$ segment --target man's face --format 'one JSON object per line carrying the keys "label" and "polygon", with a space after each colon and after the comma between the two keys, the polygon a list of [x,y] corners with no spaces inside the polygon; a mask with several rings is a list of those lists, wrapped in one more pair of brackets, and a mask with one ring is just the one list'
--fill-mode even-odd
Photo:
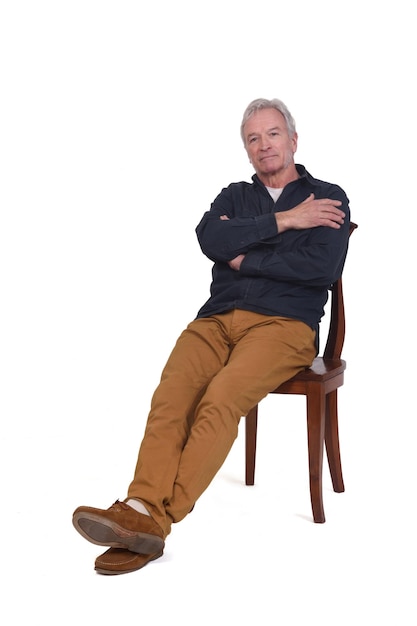
{"label": "man's face", "polygon": [[278,110],[271,108],[256,111],[249,119],[244,126],[244,131],[245,147],[251,162],[256,172],[260,178],[273,176],[282,173],[290,165],[294,163],[294,156],[297,146],[297,134],[290,138],[283,115]]}

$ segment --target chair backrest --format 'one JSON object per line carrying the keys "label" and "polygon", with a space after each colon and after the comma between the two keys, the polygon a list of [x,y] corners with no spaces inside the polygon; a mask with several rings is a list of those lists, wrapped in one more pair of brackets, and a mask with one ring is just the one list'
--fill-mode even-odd
{"label": "chair backrest", "polygon": [[[331,303],[330,318],[328,334],[323,356],[324,359],[340,359],[343,347],[345,335],[345,314],[342,281],[342,276],[333,285],[331,289]],[[349,237],[357,227],[357,224],[350,222]]]}

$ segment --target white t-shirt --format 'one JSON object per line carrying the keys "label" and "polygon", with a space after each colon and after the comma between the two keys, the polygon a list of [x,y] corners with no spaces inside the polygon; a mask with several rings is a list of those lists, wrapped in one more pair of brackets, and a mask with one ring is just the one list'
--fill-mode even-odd
{"label": "white t-shirt", "polygon": [[274,202],[278,201],[277,200],[280,196],[283,190],[283,188],[276,188],[266,187],[272,198],[273,198]]}

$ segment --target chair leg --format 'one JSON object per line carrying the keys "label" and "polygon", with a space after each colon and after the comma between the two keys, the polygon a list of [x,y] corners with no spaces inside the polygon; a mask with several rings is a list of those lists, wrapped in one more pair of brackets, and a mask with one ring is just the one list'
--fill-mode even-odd
{"label": "chair leg", "polygon": [[344,486],[341,463],[339,439],[338,426],[338,417],[337,390],[327,394],[326,403],[325,443],[328,461],[334,491],[339,493],[345,490]]}
{"label": "chair leg", "polygon": [[257,428],[258,404],[250,410],[245,419],[246,450],[246,485],[254,485],[255,466],[256,456]]}
{"label": "chair leg", "polygon": [[325,519],[322,492],[322,475],[325,425],[325,413],[326,403],[324,391],[320,385],[315,385],[309,391],[307,395],[307,419],[308,441],[309,466],[310,492],[314,523],[324,523]]}

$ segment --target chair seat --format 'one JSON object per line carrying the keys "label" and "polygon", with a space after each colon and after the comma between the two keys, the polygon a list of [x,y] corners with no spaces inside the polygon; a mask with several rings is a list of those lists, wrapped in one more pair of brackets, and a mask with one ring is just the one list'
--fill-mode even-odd
{"label": "chair seat", "polygon": [[309,387],[319,384],[325,395],[338,388],[343,385],[344,379],[344,371],[346,368],[346,362],[341,359],[326,359],[322,357],[316,357],[313,362],[311,367],[300,372],[292,378],[271,392],[277,394],[290,394],[307,395]]}
{"label": "chair seat", "polygon": [[293,388],[295,383],[300,382],[304,383],[313,382],[325,382],[343,373],[346,368],[346,361],[339,359],[326,359],[322,357],[316,357],[313,362],[311,367],[302,371],[276,389],[271,393],[286,393],[286,388],[291,388],[291,393],[294,393]]}

